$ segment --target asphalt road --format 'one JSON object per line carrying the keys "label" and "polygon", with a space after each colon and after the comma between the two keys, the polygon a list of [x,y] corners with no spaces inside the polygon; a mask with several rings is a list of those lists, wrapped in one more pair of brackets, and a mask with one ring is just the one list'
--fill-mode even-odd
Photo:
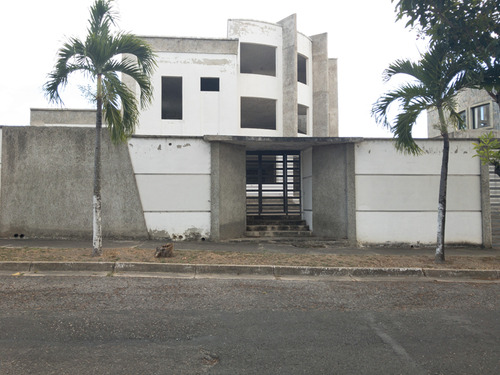
{"label": "asphalt road", "polygon": [[500,366],[500,282],[433,282],[407,279],[401,280],[325,281],[311,280],[187,279],[132,277],[33,276],[17,277],[0,275],[0,374],[304,374],[498,374]]}

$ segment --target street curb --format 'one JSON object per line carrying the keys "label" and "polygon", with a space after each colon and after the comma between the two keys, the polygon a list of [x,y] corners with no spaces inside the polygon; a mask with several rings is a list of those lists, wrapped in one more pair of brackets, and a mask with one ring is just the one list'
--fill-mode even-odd
{"label": "street curb", "polygon": [[310,277],[412,277],[439,278],[460,278],[490,280],[500,280],[500,270],[473,270],[465,269],[461,270],[445,269],[413,268],[369,268],[347,267],[318,267],[296,266],[248,265],[225,265],[191,264],[153,263],[129,262],[0,262],[0,271],[19,272],[77,272],[81,271],[92,272],[123,273],[155,273],[205,275],[215,274],[226,275],[246,275],[284,277],[297,277],[301,276]]}

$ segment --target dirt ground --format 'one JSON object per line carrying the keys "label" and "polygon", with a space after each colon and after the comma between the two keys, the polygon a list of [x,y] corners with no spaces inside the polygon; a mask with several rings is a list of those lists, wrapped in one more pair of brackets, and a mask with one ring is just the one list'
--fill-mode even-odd
{"label": "dirt ground", "polygon": [[304,254],[250,253],[214,251],[175,250],[172,258],[154,258],[154,250],[134,248],[104,249],[102,257],[91,257],[91,249],[15,248],[0,248],[0,261],[50,261],[73,262],[142,262],[196,264],[225,264],[248,265],[278,265],[332,267],[368,267],[387,268],[394,267],[417,268],[477,269],[500,270],[500,256],[448,256],[444,264],[434,264],[434,256],[416,255],[395,256],[391,255],[360,255]]}

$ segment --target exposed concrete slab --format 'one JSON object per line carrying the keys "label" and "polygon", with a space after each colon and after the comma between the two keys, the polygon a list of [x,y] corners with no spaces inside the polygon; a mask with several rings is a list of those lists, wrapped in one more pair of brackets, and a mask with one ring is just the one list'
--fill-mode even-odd
{"label": "exposed concrete slab", "polygon": [[148,36],[140,37],[151,45],[156,52],[198,53],[217,54],[231,54],[235,55],[238,53],[239,41],[236,39],[219,39],[197,38],[160,37]]}
{"label": "exposed concrete slab", "polygon": [[304,150],[312,146],[333,145],[362,142],[364,138],[352,137],[267,137],[245,136],[233,136],[211,135],[207,135],[202,138],[209,142],[219,142],[243,146],[245,146],[248,151],[261,150]]}

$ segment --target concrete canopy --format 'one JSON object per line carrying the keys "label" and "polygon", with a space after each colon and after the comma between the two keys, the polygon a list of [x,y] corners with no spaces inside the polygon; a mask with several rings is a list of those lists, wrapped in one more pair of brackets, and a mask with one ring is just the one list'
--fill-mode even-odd
{"label": "concrete canopy", "polygon": [[363,138],[355,137],[279,137],[266,137],[244,136],[232,136],[206,135],[202,138],[208,142],[218,142],[231,144],[245,147],[249,151],[268,150],[303,150],[315,146],[320,146],[346,144],[358,143],[363,141]]}

